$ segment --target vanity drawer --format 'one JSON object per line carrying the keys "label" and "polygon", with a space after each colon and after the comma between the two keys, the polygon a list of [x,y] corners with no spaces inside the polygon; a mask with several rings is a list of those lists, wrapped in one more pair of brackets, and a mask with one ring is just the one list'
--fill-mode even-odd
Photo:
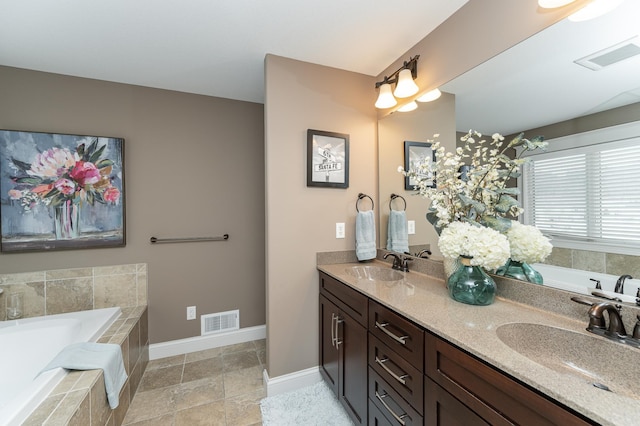
{"label": "vanity drawer", "polygon": [[[430,333],[425,334],[425,368],[427,376],[491,425],[525,424],[530,425],[584,425],[595,424],[582,416],[547,398],[532,389],[488,365],[460,349]],[[427,388],[424,400],[429,400],[430,396]],[[425,408],[429,409],[429,403],[425,401]]]}
{"label": "vanity drawer", "polygon": [[374,336],[369,336],[369,342],[368,361],[370,366],[406,400],[421,414],[423,414],[423,387],[424,377],[423,373],[418,370]]}
{"label": "vanity drawer", "polygon": [[423,372],[424,334],[422,329],[408,320],[403,318],[394,312],[376,302],[369,300],[369,331],[381,341],[407,361],[420,372]]}
{"label": "vanity drawer", "polygon": [[369,366],[369,399],[392,425],[397,425],[412,426],[423,425],[423,417],[387,383]]}
{"label": "vanity drawer", "polygon": [[368,298],[364,295],[353,289],[347,285],[320,271],[319,275],[320,285],[320,293],[326,297],[363,326],[367,327]]}

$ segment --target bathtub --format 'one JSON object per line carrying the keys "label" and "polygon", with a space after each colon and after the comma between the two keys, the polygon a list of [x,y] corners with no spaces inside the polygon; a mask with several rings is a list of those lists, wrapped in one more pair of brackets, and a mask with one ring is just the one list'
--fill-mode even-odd
{"label": "bathtub", "polygon": [[58,368],[39,374],[44,367],[66,346],[73,343],[85,341],[96,341],[120,315],[121,311],[120,307],[93,310],[0,322],[0,425],[20,425],[66,375],[66,370]]}

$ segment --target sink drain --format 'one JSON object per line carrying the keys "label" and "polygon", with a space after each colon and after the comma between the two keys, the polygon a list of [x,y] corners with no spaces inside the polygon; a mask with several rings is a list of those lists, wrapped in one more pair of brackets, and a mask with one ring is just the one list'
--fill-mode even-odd
{"label": "sink drain", "polygon": [[610,392],[612,392],[612,390],[607,386],[601,383],[593,382],[592,385],[597,388],[603,390]]}

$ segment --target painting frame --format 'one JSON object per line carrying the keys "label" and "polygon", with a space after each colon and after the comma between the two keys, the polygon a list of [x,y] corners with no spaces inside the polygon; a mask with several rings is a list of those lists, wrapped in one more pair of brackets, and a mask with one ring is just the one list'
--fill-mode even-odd
{"label": "painting frame", "polygon": [[119,137],[71,134],[48,132],[0,129],[0,253],[34,252],[98,248],[121,247],[126,246],[125,173],[125,140]]}
{"label": "painting frame", "polygon": [[[418,166],[428,159],[429,163],[432,164],[436,162],[435,152],[432,148],[433,143],[410,141],[404,141],[404,170],[409,171],[413,170]],[[417,184],[416,180],[408,176],[405,176],[405,181],[404,186],[405,190],[413,190]],[[433,188],[436,188],[435,174],[432,179],[431,185],[426,185]]]}
{"label": "painting frame", "polygon": [[349,135],[347,134],[321,130],[307,129],[307,187],[349,188]]}

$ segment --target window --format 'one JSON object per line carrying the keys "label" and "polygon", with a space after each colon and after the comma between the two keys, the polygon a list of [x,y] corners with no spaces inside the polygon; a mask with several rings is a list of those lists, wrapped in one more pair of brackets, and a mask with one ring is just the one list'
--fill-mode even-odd
{"label": "window", "polygon": [[546,235],[552,237],[554,246],[620,253],[638,254],[640,249],[640,132],[634,131],[620,135],[619,128],[629,126],[618,126],[585,134],[575,135],[550,141],[550,152],[532,155],[523,170],[522,191],[525,223],[535,225]]}

